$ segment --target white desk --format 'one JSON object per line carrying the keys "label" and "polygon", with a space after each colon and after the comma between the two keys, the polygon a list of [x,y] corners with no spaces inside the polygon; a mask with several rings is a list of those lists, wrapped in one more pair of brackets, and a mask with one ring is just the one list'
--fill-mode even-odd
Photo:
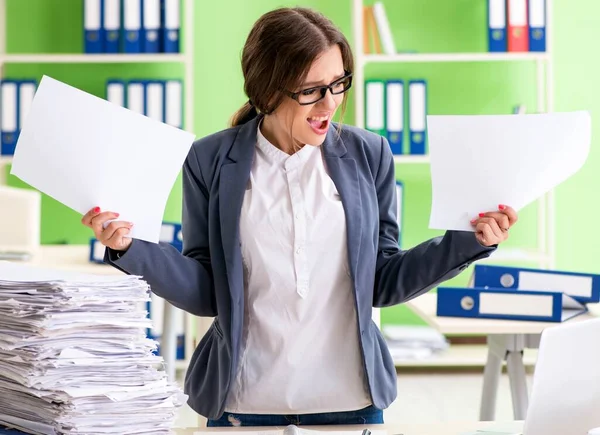
{"label": "white desk", "polygon": [[[523,350],[527,348],[539,348],[540,334],[546,327],[558,325],[556,323],[486,319],[440,317],[436,316],[437,302],[437,294],[429,293],[405,303],[410,308],[426,322],[443,334],[487,334],[488,355],[485,367],[480,412],[480,421],[494,421],[498,384],[501,374],[503,360],[506,360],[513,404],[514,416],[516,420],[525,420],[528,403],[528,396],[523,355]],[[568,322],[575,322],[593,318],[600,314],[600,304],[592,304],[588,306],[591,312],[573,318]]]}
{"label": "white desk", "polygon": [[[522,431],[523,422],[517,421],[515,422],[459,422],[428,424],[402,424],[364,425],[354,425],[338,426],[334,425],[326,426],[301,426],[308,430],[325,431],[350,431],[360,435],[363,429],[367,426],[371,431],[380,430],[386,430],[388,435],[461,435],[481,429],[487,429],[492,430],[493,428],[508,427],[515,430]],[[193,435],[198,432],[222,432],[254,431],[277,430],[283,430],[285,427],[219,427],[215,428],[200,427],[196,428],[175,429],[176,435]]]}
{"label": "white desk", "polygon": [[[47,268],[68,270],[83,273],[117,275],[122,275],[123,273],[110,265],[93,263],[89,261],[89,251],[90,249],[88,245],[42,245],[37,252],[28,263],[37,266]],[[163,322],[164,328],[161,339],[161,353],[163,356],[168,377],[173,380],[175,379],[177,335],[177,330],[175,322],[175,308],[165,300],[163,316],[164,316]],[[186,353],[191,352],[186,343]],[[186,336],[192,331],[186,331]]]}

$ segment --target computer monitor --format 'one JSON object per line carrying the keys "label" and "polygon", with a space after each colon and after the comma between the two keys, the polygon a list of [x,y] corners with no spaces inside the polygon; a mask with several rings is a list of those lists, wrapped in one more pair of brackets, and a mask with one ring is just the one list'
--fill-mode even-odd
{"label": "computer monitor", "polygon": [[523,435],[587,435],[590,430],[600,426],[600,318],[563,324],[545,329],[542,334],[533,380],[532,390],[523,431]]}

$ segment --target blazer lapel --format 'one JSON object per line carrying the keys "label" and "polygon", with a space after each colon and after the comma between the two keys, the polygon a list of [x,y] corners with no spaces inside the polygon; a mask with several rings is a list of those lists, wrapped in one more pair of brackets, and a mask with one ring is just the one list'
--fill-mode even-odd
{"label": "blazer lapel", "polygon": [[243,294],[243,276],[239,232],[239,223],[242,205],[246,188],[250,173],[254,154],[256,139],[256,130],[259,118],[255,119],[242,126],[232,145],[227,157],[220,170],[219,191],[219,208],[222,244],[230,289],[235,300],[241,298]]}
{"label": "blazer lapel", "polygon": [[358,267],[359,253],[361,240],[362,224],[362,207],[358,172],[355,160],[346,155],[347,150],[342,140],[332,124],[329,131],[323,146],[323,152],[325,160],[330,176],[337,188],[341,198],[345,213],[347,232],[348,255],[349,265],[355,283]]}

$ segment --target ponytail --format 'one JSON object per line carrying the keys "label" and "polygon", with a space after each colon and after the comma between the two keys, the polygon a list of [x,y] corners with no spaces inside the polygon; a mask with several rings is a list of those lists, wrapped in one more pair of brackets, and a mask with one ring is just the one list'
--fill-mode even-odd
{"label": "ponytail", "polygon": [[244,124],[259,115],[254,105],[249,101],[248,101],[233,115],[230,121],[230,126],[232,127]]}

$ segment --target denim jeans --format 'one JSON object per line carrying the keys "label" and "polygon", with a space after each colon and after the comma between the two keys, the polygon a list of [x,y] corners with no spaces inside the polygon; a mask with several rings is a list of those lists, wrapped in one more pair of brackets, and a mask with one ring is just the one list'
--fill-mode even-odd
{"label": "denim jeans", "polygon": [[225,412],[222,417],[216,420],[208,420],[207,427],[217,427],[262,426],[315,425],[383,424],[383,411],[372,406],[363,409],[354,411],[310,414],[288,415],[248,414],[229,413]]}

